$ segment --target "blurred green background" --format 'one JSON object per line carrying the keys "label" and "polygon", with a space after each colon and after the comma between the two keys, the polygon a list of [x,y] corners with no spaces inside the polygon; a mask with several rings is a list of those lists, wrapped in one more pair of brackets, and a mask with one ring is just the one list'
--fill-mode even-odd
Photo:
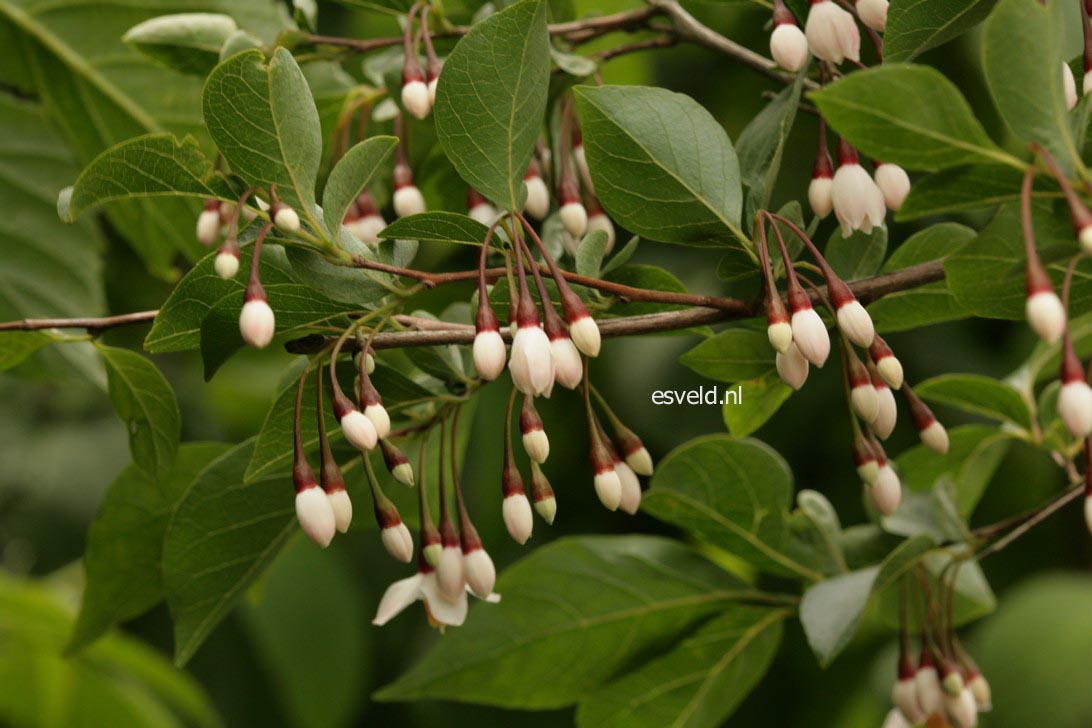
{"label": "blurred green background", "polygon": [[[363,492],[356,491],[357,519],[351,532],[324,553],[298,537],[239,608],[220,626],[187,667],[227,725],[312,727],[350,725],[571,724],[570,712],[523,714],[445,703],[379,704],[368,697],[443,636],[428,628],[419,606],[380,630],[369,624],[386,585],[410,573],[386,556],[377,539]],[[0,382],[0,558],[6,578],[0,590],[0,713],[18,725],[76,725],[92,718],[30,710],[106,676],[124,681],[127,670],[150,675],[126,660],[86,655],[73,664],[56,657],[81,588],[79,559],[102,492],[129,460],[126,436],[102,391],[75,373],[62,383],[39,383],[6,375]],[[999,597],[999,612],[967,630],[967,641],[994,688],[996,710],[982,724],[1017,728],[1045,718],[1050,726],[1092,726],[1092,583],[1088,582],[1089,539],[1077,507],[1071,507],[982,565]],[[507,538],[500,516],[500,421],[506,387],[486,388],[463,478],[481,536],[500,569],[551,539],[574,533],[671,532],[646,516],[629,517],[600,508],[590,485],[578,399],[566,390],[540,408],[553,444],[546,471],[558,495],[558,517],[550,529],[537,522],[534,538],[523,549]],[[878,726],[886,710],[895,661],[891,634],[867,624],[850,649],[825,671],[818,667],[797,624],[789,622],[783,647],[768,675],[729,722],[733,726]],[[610,342],[592,368],[593,379],[657,457],[698,434],[724,430],[719,407],[653,406],[652,390],[711,385],[675,362],[697,339],[686,335]],[[850,454],[837,373],[822,370],[756,435],[780,451],[793,467],[798,486],[820,490],[834,503],[846,526],[866,518]],[[204,384],[197,352],[154,357],[175,388],[183,411],[183,440],[238,442],[257,432],[289,356],[245,351]],[[704,49],[681,46],[611,61],[602,72],[604,83],[661,85],[693,96],[713,112],[734,140],[776,85]],[[889,337],[912,383],[945,371],[1003,376],[1016,367],[1034,343],[1026,327],[977,319]],[[1041,455],[1017,445],[1009,452],[971,524],[991,522],[1040,502],[1062,485],[1057,469]],[[147,276],[127,246],[112,239],[106,261],[108,304],[113,313],[156,308],[169,293],[169,285]],[[941,68],[964,91],[995,138],[1003,138],[977,69],[977,40],[973,33],[920,59]],[[767,11],[755,3],[692,3],[689,10],[720,33],[766,53]],[[668,267],[693,291],[718,292],[715,253],[644,243],[634,260]],[[815,118],[801,113],[790,141],[773,207],[804,195],[814,154]],[[322,4],[321,31],[362,37],[397,33],[393,18]],[[163,606],[126,626],[125,632],[170,659],[172,628]],[[473,252],[422,249],[421,267],[471,267]],[[625,0],[578,0],[578,13],[603,13],[635,7]],[[109,331],[106,342],[139,349],[144,329]],[[426,305],[435,310],[470,295],[470,287],[435,293]],[[896,454],[916,440],[908,423],[901,423],[888,451]],[[917,227],[891,224],[892,249]],[[947,426],[966,421],[951,411],[939,411]],[[132,648],[109,638],[110,649]],[[19,681],[28,670],[40,679]],[[983,219],[960,220],[977,227]]]}

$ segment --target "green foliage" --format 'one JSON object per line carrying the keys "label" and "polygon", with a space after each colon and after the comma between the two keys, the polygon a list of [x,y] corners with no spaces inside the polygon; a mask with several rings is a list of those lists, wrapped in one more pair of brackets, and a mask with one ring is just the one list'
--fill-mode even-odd
{"label": "green foliage", "polygon": [[729,328],[703,341],[678,359],[681,363],[707,378],[730,383],[759,378],[770,372],[774,365],[775,352],[770,345],[766,332],[742,328]]}
{"label": "green foliage", "polygon": [[984,20],[997,0],[967,0],[963,2],[953,2],[949,0],[921,0],[917,2],[895,2],[890,5],[884,37],[884,59],[886,63],[907,62],[922,53],[956,38]]}
{"label": "green foliage", "polygon": [[219,63],[221,49],[225,43],[238,29],[234,19],[227,15],[208,13],[186,13],[160,16],[136,25],[127,32],[122,40],[158,62],[181,72],[205,75]]}
{"label": "green foliage", "polygon": [[423,213],[397,219],[384,229],[382,234],[385,239],[408,239],[429,242],[451,243],[480,246],[484,240],[488,230],[486,226],[462,214],[441,211]]}
{"label": "green foliage", "polygon": [[331,172],[327,181],[323,195],[323,207],[324,219],[327,229],[331,231],[340,230],[342,221],[350,206],[376,175],[397,144],[397,138],[388,136],[377,136],[361,142],[348,150]]}

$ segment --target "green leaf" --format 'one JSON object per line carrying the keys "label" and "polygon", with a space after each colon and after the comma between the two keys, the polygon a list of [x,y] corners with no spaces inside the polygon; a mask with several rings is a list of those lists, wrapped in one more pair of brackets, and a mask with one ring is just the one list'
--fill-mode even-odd
{"label": "green leaf", "polygon": [[[868,310],[878,331],[885,333],[906,330],[967,317],[969,313],[952,295],[945,280],[927,285],[888,294],[868,306]],[[909,237],[892,254],[883,268],[883,272],[891,272],[933,260],[941,260],[958,251],[975,237],[975,231],[955,223],[945,222],[931,226]]]}
{"label": "green leaf", "polygon": [[861,232],[854,232],[847,239],[839,229],[833,233],[823,253],[831,267],[846,281],[870,276],[878,272],[883,264],[888,242],[887,228],[879,227],[867,235]]}
{"label": "green leaf", "polygon": [[889,8],[884,39],[883,55],[885,63],[908,61],[925,51],[943,44],[961,35],[985,19],[997,0],[965,0],[958,2],[947,0],[920,0],[901,2],[897,0]]}
{"label": "green leaf", "polygon": [[375,136],[361,142],[350,149],[338,162],[330,173],[323,194],[323,214],[327,229],[331,231],[339,231],[346,212],[360,193],[374,177],[399,142],[395,136]]}
{"label": "green leaf", "polygon": [[308,84],[291,53],[283,47],[277,49],[268,65],[259,50],[241,52],[217,66],[209,76],[205,86],[203,104],[205,122],[218,150],[233,171],[253,187],[266,188],[275,186],[281,200],[296,210],[317,231],[323,230],[316,216],[315,186],[321,159],[322,143],[319,117]]}
{"label": "green leaf", "polygon": [[732,383],[764,377],[774,366],[775,352],[770,344],[765,330],[759,331],[741,328],[729,328],[703,341],[680,357],[679,362],[701,375],[714,380]]}
{"label": "green leaf", "polygon": [[930,67],[911,65],[885,65],[850,74],[810,95],[830,124],[866,155],[912,169],[939,169],[974,163],[999,163],[1022,168],[1022,163],[996,146],[988,137],[959,90],[939,72]]}
{"label": "green leaf", "polygon": [[1031,426],[1031,413],[1028,405],[1017,390],[1003,382],[986,376],[971,374],[943,374],[915,385],[915,392],[927,401],[949,405],[968,412],[1017,426],[1028,431]]}
{"label": "green leaf", "polygon": [[672,451],[658,465],[641,507],[654,517],[680,527],[705,541],[722,548],[772,573],[817,580],[822,576],[807,565],[799,563],[787,554],[788,534],[786,523],[792,491],[792,475],[783,459],[767,445],[756,440],[736,439],[721,434],[695,438]]}
{"label": "green leaf", "polygon": [[221,49],[226,41],[238,28],[234,19],[227,15],[208,13],[184,13],[171,15],[162,15],[143,22],[133,27],[121,39],[151,58],[176,71],[205,76],[218,64]]}
{"label": "green leaf", "polygon": [[451,243],[470,245],[477,247],[481,246],[488,232],[487,227],[463,214],[443,211],[433,211],[396,219],[381,232],[381,238],[388,239],[417,240],[423,242]]}
{"label": "green leaf", "polygon": [[39,331],[7,331],[0,333],[0,371],[8,370],[22,363],[36,352],[59,339],[45,332]]}
{"label": "green leaf", "polygon": [[170,516],[177,502],[199,472],[228,449],[227,445],[208,443],[186,443],[180,447],[174,467],[165,477],[156,479],[134,464],[127,466],[107,488],[98,514],[89,531],[84,558],[86,581],[79,617],[67,648],[69,652],[77,651],[97,639],[112,627],[145,612],[165,597],[160,570],[164,536]]}
{"label": "green leaf", "polygon": [[732,604],[726,611],[708,622],[671,651],[598,690],[580,702],[576,717],[577,725],[604,728],[616,726],[625,728],[672,726],[692,728],[713,728],[722,724],[760,680],[770,666],[781,639],[783,620],[790,614],[785,611]]}
{"label": "green leaf", "polygon": [[849,571],[846,552],[846,532],[842,527],[837,513],[830,501],[821,493],[807,488],[797,492],[797,508],[790,514],[789,525],[792,541],[802,558],[815,561],[821,568],[825,576]]}
{"label": "green leaf", "polygon": [[784,89],[751,120],[738,137],[736,145],[743,184],[747,187],[746,219],[751,220],[756,210],[768,208],[771,195],[779,174],[786,142],[794,124],[806,70],[797,75],[794,83]]}
{"label": "green leaf", "polygon": [[750,239],[739,227],[743,203],[739,162],[726,132],[708,112],[690,97],[660,88],[642,87],[602,86],[576,88],[575,93],[589,168],[600,200],[612,219],[645,239],[701,246],[717,246]]}
{"label": "green leaf", "polygon": [[608,260],[601,270],[601,276],[605,276],[626,265],[636,251],[640,241],[639,236],[633,236],[629,241]]}
{"label": "green leaf", "polygon": [[219,622],[225,617],[245,591],[258,577],[297,529],[294,505],[294,489],[290,478],[263,479],[244,485],[243,476],[252,454],[254,443],[253,438],[233,448],[202,471],[181,499],[167,528],[163,550],[162,571],[167,600],[174,626],[176,664],[186,663]]}
{"label": "green leaf", "polygon": [[[1015,168],[998,165],[976,165],[940,171],[915,180],[909,195],[896,215],[896,220],[901,221],[972,211],[992,207],[1002,203],[1018,201],[1023,174]],[[1033,190],[1033,197],[1060,197],[1056,187],[1049,190]]]}
{"label": "green leaf", "polygon": [[576,268],[577,273],[585,276],[598,277],[609,238],[604,230],[594,230],[586,235],[580,242],[575,258]]}
{"label": "green leaf", "polygon": [[902,543],[879,565],[839,575],[816,584],[807,590],[800,605],[800,620],[810,645],[822,666],[827,666],[849,643],[856,631],[871,596],[889,586],[911,569],[934,544],[927,536],[917,536]]}
{"label": "green leaf", "polygon": [[[0,261],[0,319],[7,321],[25,318],[95,316],[105,312],[105,302],[101,279],[103,238],[89,220],[73,226],[63,224],[56,213],[57,191],[72,181],[78,171],[72,156],[50,126],[40,106],[0,92],[0,144]],[[69,344],[55,352],[43,352],[35,356],[32,365],[49,373],[70,373],[71,362],[77,362],[81,369],[104,381],[93,347],[85,344]],[[3,334],[4,370],[31,355],[30,344],[44,344],[45,333],[20,332]]]}
{"label": "green leaf", "polygon": [[[622,266],[602,275],[602,279],[625,285],[652,290],[683,293],[687,290],[684,284],[671,272],[657,266],[641,264],[631,264]],[[647,302],[626,302],[621,306],[621,310],[611,309],[611,314],[628,315],[640,315],[686,308],[677,304],[671,304]]]}
{"label": "green leaf", "polygon": [[525,194],[523,180],[545,117],[550,71],[550,46],[547,31],[547,4],[541,0],[522,0],[476,24],[456,45],[446,60],[436,94],[434,112],[437,136],[445,152],[463,179],[486,197],[506,210],[520,210]]}
{"label": "green leaf", "polygon": [[[218,303],[234,293],[241,293],[245,290],[244,274],[229,280],[221,279],[213,267],[217,253],[213,252],[201,259],[174,288],[160,309],[144,342],[145,349],[152,354],[199,348],[202,321]],[[288,283],[292,280],[284,271],[287,267],[282,249],[275,246],[263,247],[261,264],[262,278],[264,285]],[[252,252],[249,247],[241,251],[240,271],[248,271]]]}
{"label": "green leaf", "polygon": [[1043,144],[1065,168],[1083,167],[1066,106],[1061,68],[1064,58],[1061,48],[1062,28],[1061,2],[1054,0],[1048,6],[1025,0],[1000,0],[985,23],[982,45],[984,76],[1000,115],[1023,144],[1034,141]]}
{"label": "green leaf", "polygon": [[180,142],[172,134],[151,134],[131,139],[107,149],[85,167],[74,185],[67,209],[67,221],[73,221],[89,209],[105,203],[139,197],[172,196],[188,196],[235,201],[238,197],[204,154],[193,137],[188,136]]}
{"label": "green leaf", "polygon": [[969,516],[979,501],[986,487],[1015,439],[1015,434],[993,426],[979,425],[966,425],[949,430],[949,451],[941,456],[920,443],[899,455],[897,463],[904,491],[926,492],[932,489],[941,477],[949,476],[954,486],[954,497],[958,511],[962,516]]}
{"label": "green leaf", "polygon": [[739,404],[727,400],[723,406],[723,416],[726,426],[731,434],[737,437],[745,437],[753,433],[765,424],[778,410],[781,406],[793,393],[792,388],[782,382],[776,371],[770,370],[758,378],[738,383]]}
{"label": "green leaf", "polygon": [[449,699],[522,709],[558,708],[574,703],[650,652],[669,647],[690,627],[703,618],[720,612],[730,603],[759,594],[678,542],[647,536],[622,537],[568,537],[537,549],[501,574],[496,591],[504,597],[498,605],[476,604],[464,626],[450,633],[404,675],[375,694],[378,700]]}
{"label": "green leaf", "polygon": [[116,412],[126,425],[134,462],[152,477],[162,478],[171,470],[179,447],[181,424],[181,415],[171,386],[155,366],[146,358],[132,351],[95,344],[106,365],[110,397]]}

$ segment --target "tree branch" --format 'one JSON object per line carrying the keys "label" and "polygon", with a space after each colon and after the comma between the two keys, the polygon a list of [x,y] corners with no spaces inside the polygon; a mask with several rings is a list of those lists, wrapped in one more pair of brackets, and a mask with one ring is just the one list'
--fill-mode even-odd
{"label": "tree branch", "polygon": [[112,316],[93,318],[69,318],[35,319],[29,318],[16,321],[0,323],[0,331],[32,331],[59,328],[74,328],[85,329],[91,333],[107,329],[142,324],[153,320],[158,313],[158,309]]}

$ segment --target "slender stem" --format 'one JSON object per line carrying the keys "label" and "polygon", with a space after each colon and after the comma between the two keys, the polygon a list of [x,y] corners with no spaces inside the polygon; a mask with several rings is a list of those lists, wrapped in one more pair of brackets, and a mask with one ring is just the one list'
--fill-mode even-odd
{"label": "slender stem", "polygon": [[57,328],[71,328],[84,329],[91,333],[109,329],[142,324],[154,320],[158,314],[158,310],[146,311],[103,317],[57,318],[28,318],[8,322],[0,323],[0,331],[33,331]]}

